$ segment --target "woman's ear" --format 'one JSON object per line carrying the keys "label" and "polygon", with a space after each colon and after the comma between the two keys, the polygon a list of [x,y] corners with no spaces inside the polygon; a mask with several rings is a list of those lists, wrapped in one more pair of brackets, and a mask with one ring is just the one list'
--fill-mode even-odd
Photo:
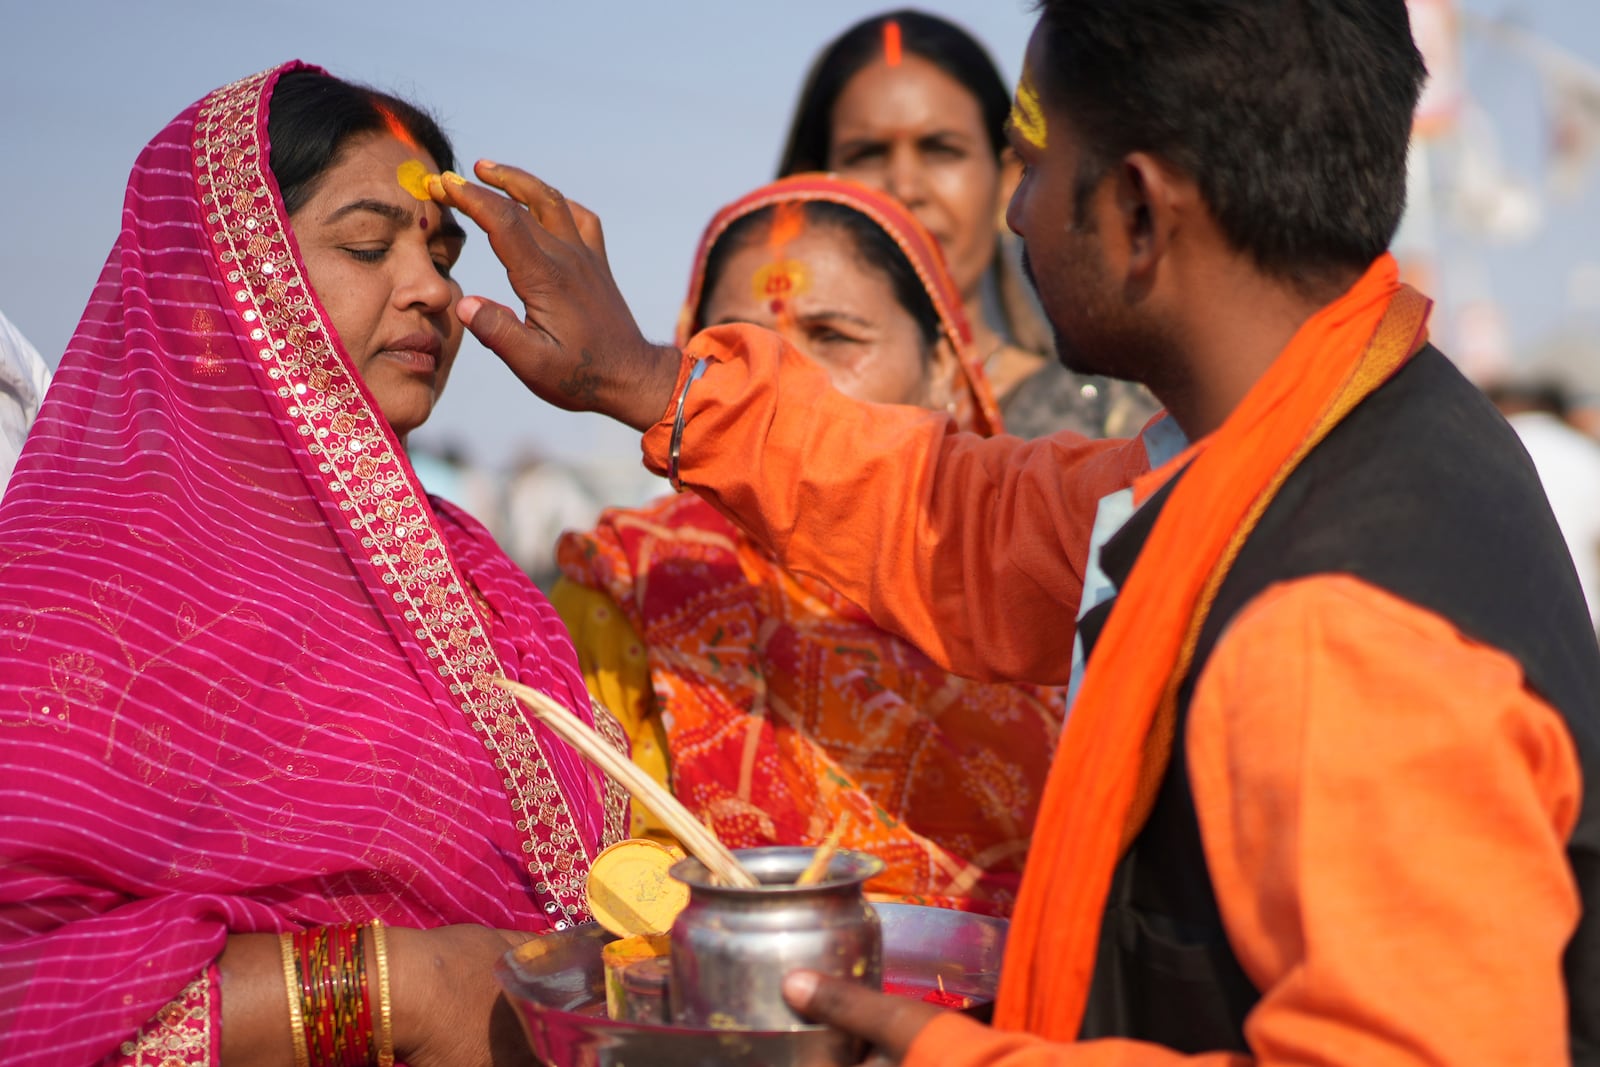
{"label": "woman's ear", "polygon": [[930,355],[927,377],[927,407],[948,413],[964,423],[970,416],[970,406],[966,399],[966,393],[961,387],[964,376],[956,350],[948,337],[941,335]]}

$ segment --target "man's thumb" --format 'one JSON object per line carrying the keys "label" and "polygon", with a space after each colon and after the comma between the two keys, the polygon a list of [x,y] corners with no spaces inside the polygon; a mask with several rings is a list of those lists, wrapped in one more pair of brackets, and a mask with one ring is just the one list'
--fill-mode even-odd
{"label": "man's thumb", "polygon": [[518,349],[526,345],[529,331],[521,319],[503,305],[477,296],[468,296],[457,302],[457,313],[463,323],[482,344],[504,359],[515,360]]}

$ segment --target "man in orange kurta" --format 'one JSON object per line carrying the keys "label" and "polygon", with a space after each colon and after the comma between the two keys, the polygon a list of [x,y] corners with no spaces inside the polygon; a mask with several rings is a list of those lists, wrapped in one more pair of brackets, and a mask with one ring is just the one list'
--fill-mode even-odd
{"label": "man in orange kurta", "polygon": [[604,411],[643,431],[646,462],[706,497],[794,570],[819,576],[942,663],[967,675],[1072,685],[1075,696],[1042,805],[992,1026],[814,974],[791,975],[786,991],[798,1009],[866,1038],[884,1058],[918,1064],[1555,1064],[1600,1062],[1600,806],[1582,787],[1600,768],[1600,661],[1550,509],[1509,429],[1427,340],[1428,301],[1401,283],[1386,249],[1401,212],[1410,117],[1422,75],[1402,0],[1043,0],[1012,119],[1012,142],[1027,171],[1010,210],[1064,358],[1074,369],[1143,380],[1169,409],[1136,441],[969,439],[940,416],[850,403],[776,337],[742,325],[710,329],[679,351],[644,344],[608,273],[596,221],[526,174],[489,164],[478,175],[510,196],[458,182],[436,192],[486,228],[525,307],[523,317],[473,297],[459,308],[469,327],[539,394],[567,407]]}

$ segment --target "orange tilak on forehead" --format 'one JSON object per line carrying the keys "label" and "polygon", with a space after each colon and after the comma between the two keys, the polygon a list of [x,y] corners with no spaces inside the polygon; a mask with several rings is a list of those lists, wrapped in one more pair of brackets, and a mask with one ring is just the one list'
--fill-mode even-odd
{"label": "orange tilak on forehead", "polygon": [[897,20],[890,19],[883,24],[883,54],[886,65],[892,68],[900,66],[902,59],[902,29]]}
{"label": "orange tilak on forehead", "polygon": [[778,260],[764,266],[755,274],[752,285],[758,299],[767,301],[769,310],[775,314],[782,316],[790,314],[788,301],[808,289],[810,280],[809,271],[805,264],[796,260]]}
{"label": "orange tilak on forehead", "polygon": [[377,110],[382,117],[389,133],[406,146],[419,153],[425,151],[405,124],[389,109],[381,105],[377,105]]}
{"label": "orange tilak on forehead", "polygon": [[776,256],[780,256],[787,245],[801,235],[805,227],[805,218],[804,207],[799,201],[783,201],[776,205],[767,238],[768,249]]}
{"label": "orange tilak on forehead", "polygon": [[769,310],[780,318],[780,325],[792,319],[790,300],[809,287],[809,272],[804,264],[784,257],[788,245],[801,235],[805,227],[804,207],[799,201],[785,201],[776,205],[766,242],[773,260],[757,272],[752,283],[754,294],[758,300],[766,301]]}
{"label": "orange tilak on forehead", "polygon": [[[420,160],[412,159],[399,165],[396,174],[398,184],[417,201],[428,202],[431,198],[428,191],[428,178],[433,174]],[[382,117],[387,131],[405,146],[420,154],[425,151],[402,121],[390,109],[378,104],[376,108]],[[427,227],[424,219],[423,228]]]}

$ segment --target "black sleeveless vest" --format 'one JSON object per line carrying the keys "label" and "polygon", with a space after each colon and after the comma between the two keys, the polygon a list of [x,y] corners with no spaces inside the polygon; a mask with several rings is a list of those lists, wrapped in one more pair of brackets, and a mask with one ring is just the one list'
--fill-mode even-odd
{"label": "black sleeveless vest", "polygon": [[[1563,717],[1574,740],[1586,789],[1568,854],[1582,896],[1583,916],[1564,957],[1574,1063],[1600,1065],[1600,653],[1567,550],[1528,457],[1504,419],[1431,345],[1351,412],[1290,476],[1249,537],[1219,591],[1180,694],[1173,754],[1150,817],[1113,875],[1081,1037],[1130,1036],[1189,1053],[1246,1049],[1242,1022],[1260,997],[1230,949],[1209,878],[1188,779],[1184,736],[1194,684],[1227,624],[1251,599],[1274,583],[1317,574],[1349,574],[1445,619],[1464,634],[1518,660],[1530,688]],[[1149,501],[1102,550],[1101,565],[1116,587],[1124,585],[1172,484]],[[1089,653],[1113,605],[1107,602],[1088,614],[1079,627]]]}

